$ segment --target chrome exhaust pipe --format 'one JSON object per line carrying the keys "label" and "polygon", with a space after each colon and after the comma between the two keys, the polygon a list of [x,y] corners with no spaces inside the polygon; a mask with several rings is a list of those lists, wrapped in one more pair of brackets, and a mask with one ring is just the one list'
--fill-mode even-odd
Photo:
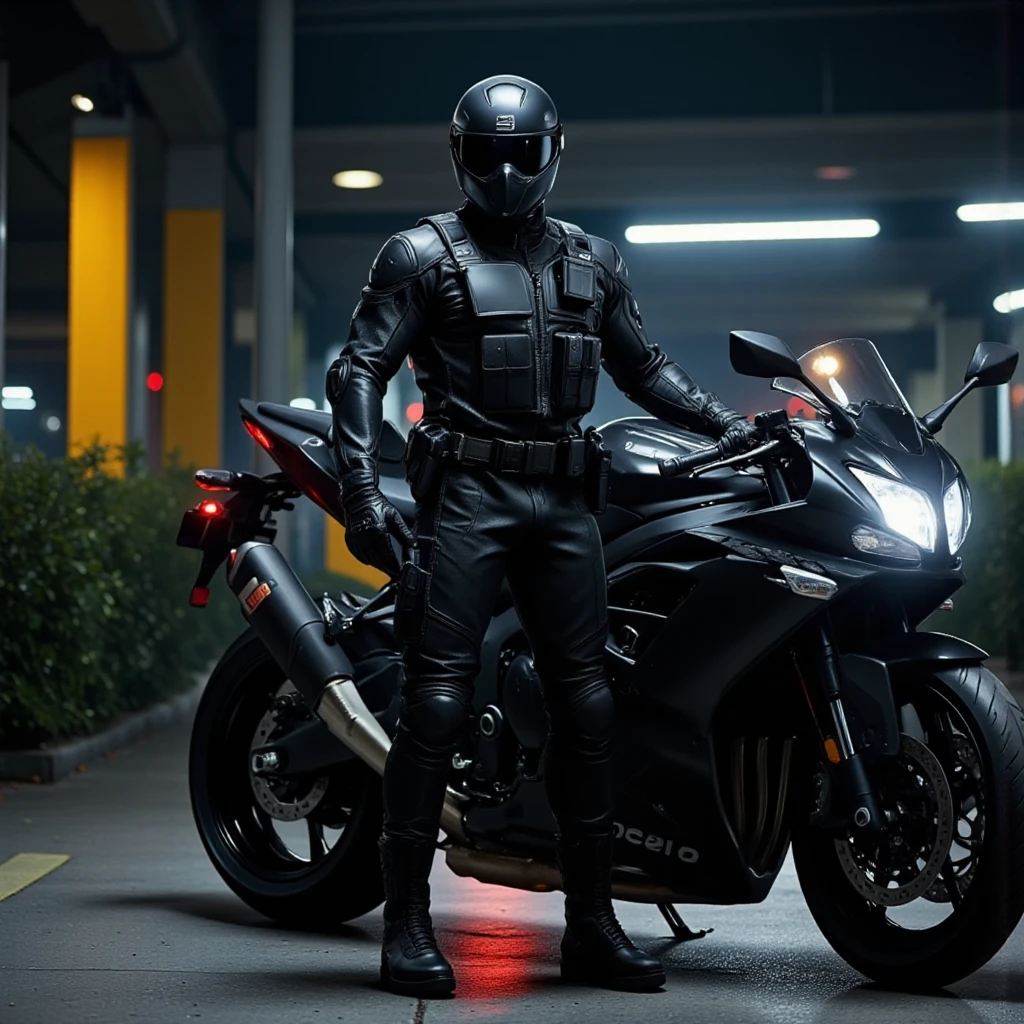
{"label": "chrome exhaust pipe", "polygon": [[[239,547],[228,570],[228,584],[239,599],[245,617],[304,700],[335,737],[379,775],[383,775],[391,740],[366,705],[353,682],[354,668],[342,648],[325,640],[323,615],[280,551],[270,544],[251,541]],[[465,841],[461,797],[448,787],[440,823],[452,839]]]}

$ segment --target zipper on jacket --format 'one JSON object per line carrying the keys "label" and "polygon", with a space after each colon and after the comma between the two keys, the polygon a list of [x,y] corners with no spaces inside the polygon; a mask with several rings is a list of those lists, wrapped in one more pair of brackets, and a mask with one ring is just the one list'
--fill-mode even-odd
{"label": "zipper on jacket", "polygon": [[[527,268],[533,282],[536,312],[535,323],[537,350],[536,385],[537,410],[541,416],[546,417],[551,413],[549,370],[550,359],[547,344],[544,317],[544,304],[541,273],[534,272],[526,244],[521,249]],[[520,241],[517,235],[516,242]]]}

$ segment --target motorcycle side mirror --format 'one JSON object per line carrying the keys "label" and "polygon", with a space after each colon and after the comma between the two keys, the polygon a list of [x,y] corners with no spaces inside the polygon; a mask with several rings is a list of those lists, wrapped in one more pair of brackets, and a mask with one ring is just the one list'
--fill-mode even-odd
{"label": "motorcycle side mirror", "polygon": [[976,347],[965,374],[965,384],[958,392],[921,418],[921,426],[931,434],[937,434],[952,411],[966,395],[976,388],[1002,385],[1010,380],[1017,366],[1019,351],[1001,343],[981,342]]}
{"label": "motorcycle side mirror", "polygon": [[773,379],[792,378],[801,382],[830,414],[834,426],[843,434],[850,435],[856,432],[856,427],[848,412],[808,378],[791,349],[779,338],[765,333],[746,331],[732,331],[730,335],[730,362],[736,372],[748,376]]}
{"label": "motorcycle side mirror", "polygon": [[1000,343],[982,342],[977,345],[964,376],[965,384],[975,378],[979,387],[997,386],[1008,382],[1012,377],[1017,365],[1019,353],[1016,349]]}
{"label": "motorcycle side mirror", "polygon": [[784,341],[766,333],[743,331],[732,331],[730,335],[730,362],[736,372],[743,375],[763,378],[790,377],[801,379],[803,375],[799,362]]}

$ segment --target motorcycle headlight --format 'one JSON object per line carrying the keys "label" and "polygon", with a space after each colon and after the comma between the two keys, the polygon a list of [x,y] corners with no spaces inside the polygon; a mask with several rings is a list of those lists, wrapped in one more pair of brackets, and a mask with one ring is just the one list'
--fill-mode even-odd
{"label": "motorcycle headlight", "polygon": [[969,490],[960,476],[945,490],[943,498],[943,508],[950,554],[954,554],[962,544],[970,527],[972,514]]}
{"label": "motorcycle headlight", "polygon": [[934,550],[937,533],[937,520],[934,507],[927,496],[915,488],[888,477],[849,465],[850,471],[866,489],[877,504],[889,529],[912,541],[924,550],[930,552]]}

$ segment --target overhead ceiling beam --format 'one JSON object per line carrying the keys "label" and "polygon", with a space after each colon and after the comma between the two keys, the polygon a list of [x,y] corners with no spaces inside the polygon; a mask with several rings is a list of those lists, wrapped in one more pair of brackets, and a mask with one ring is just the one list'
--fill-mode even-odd
{"label": "overhead ceiling beam", "polygon": [[170,144],[214,143],[223,140],[226,119],[210,62],[205,55],[208,45],[200,12],[187,4],[177,5],[174,11],[166,0],[70,0],[82,20],[102,32],[111,46],[125,61]]}

